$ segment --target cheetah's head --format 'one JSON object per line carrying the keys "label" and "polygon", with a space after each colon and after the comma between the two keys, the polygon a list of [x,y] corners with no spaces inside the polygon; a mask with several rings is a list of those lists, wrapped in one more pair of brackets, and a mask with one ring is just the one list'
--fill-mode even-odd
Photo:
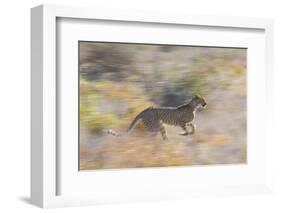
{"label": "cheetah's head", "polygon": [[199,95],[195,95],[192,100],[193,101],[197,103],[198,104],[200,104],[204,109],[207,105],[207,103],[203,97]]}

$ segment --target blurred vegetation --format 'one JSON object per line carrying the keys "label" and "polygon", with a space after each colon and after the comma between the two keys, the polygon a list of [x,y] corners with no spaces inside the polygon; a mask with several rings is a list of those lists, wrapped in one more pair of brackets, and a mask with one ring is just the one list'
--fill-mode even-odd
{"label": "blurred vegetation", "polygon": [[[85,42],[79,42],[80,54],[80,169],[116,168],[187,165],[246,162],[246,49],[193,47],[161,45],[147,45]],[[168,126],[168,136],[171,142],[165,143],[159,138],[144,137],[145,130],[142,124],[138,124],[131,137],[126,139],[120,139],[108,136],[105,132],[109,129],[113,129],[120,133],[124,132],[137,114],[149,106],[177,106],[189,100],[193,94],[199,94],[205,97],[208,103],[208,108],[200,113],[195,123],[199,123],[201,132],[189,137],[178,136],[177,129]],[[218,155],[207,154],[206,150],[211,150]],[[207,155],[206,159],[202,160],[202,155]],[[197,152],[195,156],[191,151]],[[215,129],[218,125],[221,129]]]}

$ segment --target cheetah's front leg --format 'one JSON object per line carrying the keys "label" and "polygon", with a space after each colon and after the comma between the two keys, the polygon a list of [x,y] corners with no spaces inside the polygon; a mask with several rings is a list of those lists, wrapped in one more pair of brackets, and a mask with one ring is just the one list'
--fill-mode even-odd
{"label": "cheetah's front leg", "polygon": [[191,127],[191,132],[188,133],[190,134],[194,134],[195,132],[196,127],[195,124],[191,123],[190,123],[186,125]]}
{"label": "cheetah's front leg", "polygon": [[189,134],[186,127],[186,123],[185,123],[181,125],[181,128],[185,131],[183,132],[182,132],[179,134],[185,136]]}
{"label": "cheetah's front leg", "polygon": [[[187,135],[194,134],[196,126],[194,124],[190,123],[186,124],[185,124],[181,126],[184,131],[185,132],[180,133],[180,135],[186,136]],[[190,126],[191,127],[191,131],[190,133],[187,129],[187,126]]]}

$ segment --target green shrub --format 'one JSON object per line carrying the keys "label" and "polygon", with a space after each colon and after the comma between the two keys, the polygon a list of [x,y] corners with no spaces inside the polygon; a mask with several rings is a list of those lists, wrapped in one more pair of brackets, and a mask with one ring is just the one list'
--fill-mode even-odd
{"label": "green shrub", "polygon": [[[146,108],[152,105],[152,103],[145,100],[145,96],[140,88],[132,84],[122,84],[110,81],[91,82],[81,77],[80,86],[80,119],[81,123],[87,127],[91,132],[95,133],[99,133],[106,129],[113,128],[120,128],[126,129],[134,118],[139,113]],[[111,104],[114,102],[126,103],[127,107],[124,111],[124,113],[121,117],[113,112],[104,111],[102,108],[102,104]]]}
{"label": "green shrub", "polygon": [[89,130],[93,133],[99,133],[106,129],[108,129],[113,126],[117,124],[119,120],[116,116],[110,113],[104,113],[98,112],[94,106],[90,107],[85,106],[81,106],[80,109],[80,119],[81,123],[88,127]]}

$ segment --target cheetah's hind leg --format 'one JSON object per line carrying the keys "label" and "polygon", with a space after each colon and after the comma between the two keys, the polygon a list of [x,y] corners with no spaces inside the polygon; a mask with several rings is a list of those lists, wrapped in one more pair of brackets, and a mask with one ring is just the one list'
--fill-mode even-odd
{"label": "cheetah's hind leg", "polygon": [[163,124],[161,124],[160,129],[161,135],[163,139],[164,140],[168,140],[165,128]]}

